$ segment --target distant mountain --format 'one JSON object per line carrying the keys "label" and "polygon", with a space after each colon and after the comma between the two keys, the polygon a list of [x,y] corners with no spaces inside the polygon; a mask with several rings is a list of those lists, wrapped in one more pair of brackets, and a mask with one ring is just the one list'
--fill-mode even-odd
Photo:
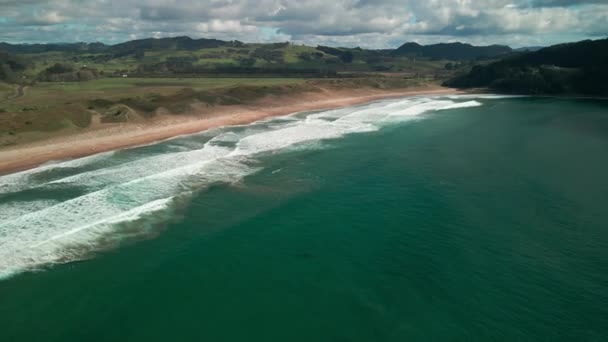
{"label": "distant mountain", "polygon": [[138,50],[143,51],[174,50],[196,50],[204,48],[213,48],[223,46],[236,46],[244,44],[237,41],[230,42],[214,39],[193,39],[189,37],[183,36],[182,37],[160,38],[150,38],[134,40],[112,45],[107,45],[99,42],[95,43],[61,43],[39,44],[12,44],[0,42],[0,51],[5,51],[11,53],[37,53],[57,51],[64,52],[84,52],[99,53],[103,52],[125,54],[134,53]]}
{"label": "distant mountain", "polygon": [[180,37],[162,38],[150,38],[134,40],[110,46],[108,50],[111,51],[118,51],[143,50],[147,51],[162,50],[196,50],[206,48],[214,48],[229,45],[237,44],[240,42],[230,42],[214,39],[204,39],[206,38],[195,39],[185,36]]}
{"label": "distant mountain", "polygon": [[30,53],[38,53],[59,51],[60,52],[70,52],[74,51],[87,52],[100,52],[106,49],[108,46],[102,43],[61,43],[39,44],[11,44],[3,42],[0,42],[0,51],[3,51],[15,54]]}
{"label": "distant mountain", "polygon": [[[117,56],[121,56],[149,51],[171,51],[182,50],[191,51],[208,48],[213,48],[225,46],[236,47],[242,47],[244,43],[237,41],[225,41],[205,38],[195,39],[185,36],[165,38],[150,38],[133,40],[113,45],[108,45],[101,43],[61,43],[39,44],[18,44],[0,43],[0,50],[15,54],[22,54],[52,52],[74,52],[107,53]],[[493,58],[507,54],[514,51],[507,46],[496,45],[486,46],[477,46],[461,43],[443,43],[424,46],[413,42],[404,44],[395,50],[386,50],[387,53],[400,57],[402,56],[423,57],[435,59],[462,60],[469,60]],[[340,54],[349,49],[341,49]],[[327,49],[338,50],[334,48]]]}
{"label": "distant mountain", "polygon": [[487,87],[500,91],[534,94],[540,93],[551,94],[561,94],[566,93],[579,94],[608,95],[608,39],[593,41],[589,40],[573,43],[561,44],[544,48],[534,52],[527,52],[514,55],[484,66],[475,66],[468,74],[457,77],[447,82],[446,85],[457,87]]}
{"label": "distant mountain", "polygon": [[456,42],[457,43],[442,43],[424,46],[413,42],[408,42],[398,48],[393,52],[397,55],[405,56],[424,57],[436,59],[461,60],[471,60],[483,58],[489,58],[496,57],[508,54],[513,51],[510,47],[501,45],[479,46],[475,46],[468,44]]}
{"label": "distant mountain", "polygon": [[527,47],[524,47],[513,49],[513,51],[518,52],[532,52],[540,50],[540,49],[545,48],[542,46],[531,46]]}

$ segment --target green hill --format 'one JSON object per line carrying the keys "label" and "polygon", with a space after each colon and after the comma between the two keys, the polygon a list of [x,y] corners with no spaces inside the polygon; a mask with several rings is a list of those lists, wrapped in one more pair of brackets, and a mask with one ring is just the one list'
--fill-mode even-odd
{"label": "green hill", "polygon": [[[407,43],[396,49],[375,50],[356,48],[294,45],[288,42],[264,44],[201,38],[196,40],[186,36],[179,37],[139,39],[113,45],[98,43],[82,43],[18,44],[0,43],[0,50],[28,62],[28,67],[18,71],[20,79],[36,80],[79,81],[90,78],[74,76],[83,68],[90,74],[100,77],[131,75],[143,77],[183,77],[213,75],[233,75],[237,76],[262,75],[273,77],[325,77],[348,73],[353,74],[370,72],[399,73],[406,77],[422,77],[445,78],[465,63],[448,63],[491,58],[511,52],[509,47],[496,45],[480,47],[460,43],[438,44],[424,46],[414,43]],[[69,69],[71,74],[55,75],[52,70]]]}
{"label": "green hill", "polygon": [[374,50],[355,48],[298,45],[287,42],[262,44],[199,38],[181,37],[139,39],[113,45],[107,45],[102,43],[16,44],[0,43],[0,51],[6,51],[10,55],[28,62],[27,68],[14,73],[10,80],[5,78],[0,80],[14,82],[17,78],[22,83],[36,81],[81,81],[102,77],[191,77],[220,76],[245,77],[251,75],[267,77],[364,77],[368,73],[390,73],[407,78],[425,78],[444,79],[456,71],[452,62],[447,69],[446,63],[457,61],[438,57],[440,55],[420,56],[413,58],[409,55],[397,53],[393,50]]}
{"label": "green hill", "polygon": [[487,87],[494,90],[507,92],[531,94],[573,94],[608,95],[608,39],[593,41],[589,40],[573,43],[561,44],[541,49],[537,51],[517,54],[487,65],[474,66],[469,73],[454,78],[444,83],[449,86],[465,88],[478,87]]}
{"label": "green hill", "polygon": [[501,45],[477,46],[457,42],[453,43],[442,43],[424,46],[413,42],[409,42],[402,45],[393,52],[397,55],[419,57],[424,57],[436,59],[459,60],[471,60],[487,58],[492,58],[505,55],[513,52],[510,47]]}

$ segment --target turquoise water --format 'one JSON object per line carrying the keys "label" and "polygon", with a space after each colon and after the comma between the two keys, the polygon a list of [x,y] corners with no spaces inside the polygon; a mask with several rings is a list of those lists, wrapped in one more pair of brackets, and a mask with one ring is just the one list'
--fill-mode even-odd
{"label": "turquoise water", "polygon": [[471,341],[607,341],[608,333],[608,101],[491,96],[405,98],[324,112],[306,113],[174,139],[157,144],[48,165],[22,173],[0,177],[0,294],[0,341]]}

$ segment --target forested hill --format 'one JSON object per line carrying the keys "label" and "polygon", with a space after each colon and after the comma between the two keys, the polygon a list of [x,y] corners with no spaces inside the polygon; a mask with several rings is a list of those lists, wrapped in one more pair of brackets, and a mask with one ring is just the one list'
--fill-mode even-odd
{"label": "forested hill", "polygon": [[13,82],[17,81],[19,77],[18,73],[24,71],[31,66],[30,62],[18,56],[14,55],[1,51],[0,52],[0,81]]}
{"label": "forested hill", "polygon": [[[61,43],[39,44],[12,44],[0,42],[0,51],[16,54],[25,54],[51,52],[101,53],[123,54],[134,53],[138,51],[190,51],[222,47],[242,47],[248,44],[237,41],[225,41],[205,38],[195,39],[185,36],[180,37],[152,38],[139,39],[113,45],[108,45],[101,43]],[[513,51],[510,47],[501,45],[481,46],[475,46],[458,42],[454,43],[443,43],[424,46],[411,42],[404,44],[396,49],[387,49],[381,51],[397,56],[418,57],[458,61],[465,60],[473,60],[483,58],[490,58],[504,55]],[[260,46],[267,45],[271,46],[284,43],[277,43],[273,44],[256,44]]]}
{"label": "forested hill", "polygon": [[403,78],[447,79],[458,71],[467,70],[477,60],[483,60],[512,51],[506,46],[478,47],[460,43],[439,44],[424,46],[409,42],[398,49],[370,49],[322,46],[309,46],[287,42],[265,43],[247,43],[203,38],[195,39],[185,36],[175,37],[139,39],[112,45],[101,43],[84,43],[16,44],[0,43],[0,82],[16,83],[84,81],[106,77],[197,77],[213,75],[240,76],[254,75],[269,77],[364,77],[369,73],[392,73]]}
{"label": "forested hill", "polygon": [[133,40],[113,45],[107,45],[99,42],[93,43],[61,43],[39,44],[12,44],[0,42],[0,50],[15,54],[53,52],[81,52],[98,53],[102,52],[109,53],[133,53],[138,50],[153,51],[173,51],[177,50],[190,51],[205,48],[214,48],[224,46],[238,46],[244,44],[237,41],[225,41],[214,39],[208,39],[202,38],[198,39],[194,39],[184,36],[179,37],[161,38],[149,38]]}
{"label": "forested hill", "polygon": [[573,94],[608,95],[608,39],[593,41],[589,40],[573,43],[562,44],[544,48],[534,52],[527,52],[507,57],[499,61],[486,65],[480,65],[473,67],[469,73],[457,77],[446,82],[448,86],[465,88],[476,87],[486,87],[499,91],[530,94]]}
{"label": "forested hill", "polygon": [[513,51],[510,47],[502,45],[478,46],[456,42],[457,43],[442,43],[424,46],[414,42],[410,42],[404,44],[395,50],[395,54],[399,55],[425,57],[436,59],[461,60],[470,60],[487,58],[491,58],[508,54]]}

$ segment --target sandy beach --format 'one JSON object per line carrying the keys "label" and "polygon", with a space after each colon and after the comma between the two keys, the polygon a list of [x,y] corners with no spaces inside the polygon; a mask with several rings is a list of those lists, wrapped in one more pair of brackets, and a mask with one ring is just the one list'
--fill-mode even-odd
{"label": "sandy beach", "polygon": [[272,116],[280,116],[302,111],[328,109],[355,105],[383,99],[422,95],[457,94],[459,90],[438,87],[411,88],[400,91],[392,90],[388,91],[364,89],[327,91],[301,94],[300,96],[287,98],[281,97],[267,97],[247,106],[220,106],[195,110],[191,115],[162,115],[144,123],[98,124],[78,132],[50,138],[30,143],[7,147],[0,149],[0,175],[24,170],[35,167],[50,161],[78,158],[102,152],[141,145],[223,126],[248,123]]}

